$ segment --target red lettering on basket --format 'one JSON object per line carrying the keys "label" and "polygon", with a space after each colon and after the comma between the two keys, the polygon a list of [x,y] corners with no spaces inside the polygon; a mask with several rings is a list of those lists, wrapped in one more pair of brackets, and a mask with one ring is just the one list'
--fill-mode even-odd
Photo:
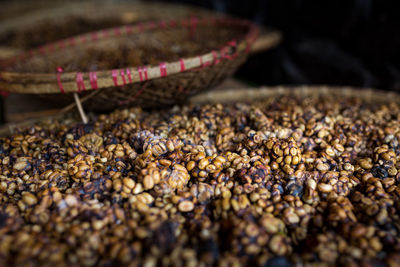
{"label": "red lettering on basket", "polygon": [[83,91],[86,90],[84,82],[83,75],[81,72],[77,72],[76,79],[77,86],[78,90],[78,94],[79,93]]}
{"label": "red lettering on basket", "polygon": [[133,83],[132,82],[131,72],[129,68],[125,70],[127,71],[126,72],[128,77],[129,83]]}
{"label": "red lettering on basket", "polygon": [[160,68],[160,72],[162,78],[163,77],[167,76],[167,73],[166,64],[167,63],[163,62],[159,64]]}
{"label": "red lettering on basket", "polygon": [[126,84],[125,74],[123,70],[121,70],[120,73],[122,79],[123,85],[127,85]]}
{"label": "red lettering on basket", "polygon": [[112,70],[112,78],[114,82],[114,85],[117,86],[118,86],[118,82],[117,78],[118,74],[118,72],[115,68],[115,70]]}
{"label": "red lettering on basket", "polygon": [[183,59],[180,59],[180,65],[181,71],[180,69],[181,72],[185,71],[185,63]]}
{"label": "red lettering on basket", "polygon": [[62,68],[58,66],[57,69],[56,67],[58,73],[57,74],[57,80],[58,86],[59,88],[61,93],[62,93],[66,92],[64,90],[64,88],[61,81],[61,76],[60,78],[62,71],[63,73],[63,69]]}
{"label": "red lettering on basket", "polygon": [[91,87],[93,89],[98,89],[97,80],[97,76],[96,72],[90,72],[89,75]]}

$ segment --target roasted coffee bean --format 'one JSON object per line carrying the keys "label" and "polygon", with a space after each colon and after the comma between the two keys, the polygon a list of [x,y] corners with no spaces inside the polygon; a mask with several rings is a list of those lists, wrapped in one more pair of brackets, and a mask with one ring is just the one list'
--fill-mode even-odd
{"label": "roasted coffee bean", "polygon": [[357,98],[328,96],[321,97],[280,96],[257,100],[253,103],[188,105],[178,106],[168,110],[146,111],[136,107],[98,115],[86,125],[70,119],[41,122],[0,139],[0,266],[7,266],[68,266],[111,266],[115,265],[150,266],[260,266],[372,266],[382,264],[398,266],[400,250],[399,230],[400,198],[399,159],[400,121],[400,108],[398,104],[369,104]]}

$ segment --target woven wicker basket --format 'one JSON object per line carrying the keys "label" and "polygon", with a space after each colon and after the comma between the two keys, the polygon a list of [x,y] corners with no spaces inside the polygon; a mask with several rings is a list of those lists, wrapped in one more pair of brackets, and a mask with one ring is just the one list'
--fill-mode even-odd
{"label": "woven wicker basket", "polygon": [[[349,97],[353,97],[360,98],[368,103],[372,102],[378,104],[400,103],[400,94],[394,92],[390,92],[367,88],[340,87],[326,86],[304,86],[300,87],[273,87],[249,88],[221,91],[212,91],[200,94],[190,98],[190,102],[195,104],[220,103],[250,102],[258,100],[264,100],[270,98],[272,102],[275,96],[285,96],[289,95],[303,97],[317,97],[326,95],[337,96],[338,98]],[[44,120],[50,120],[67,118],[79,121],[79,119],[74,112],[67,114],[59,114],[38,119],[34,119],[27,121],[16,123],[12,123],[5,125],[0,128],[0,136],[3,136],[11,134],[17,130],[26,128],[37,122]]]}
{"label": "woven wicker basket", "polygon": [[0,53],[2,49],[27,49],[50,43],[58,40],[101,29],[139,22],[144,22],[152,20],[167,19],[176,19],[193,16],[202,17],[215,15],[215,13],[201,8],[182,5],[163,3],[149,3],[134,1],[109,1],[103,0],[87,1],[60,1],[38,0],[36,1],[18,1],[18,3],[8,3],[0,4],[2,18],[0,26]]}
{"label": "woven wicker basket", "polygon": [[[161,21],[129,25],[90,33],[64,40],[29,51],[1,62],[4,71],[0,73],[0,88],[6,92],[45,95],[52,101],[59,101],[61,105],[71,102],[72,93],[78,92],[85,101],[85,108],[92,110],[108,110],[118,107],[138,104],[144,107],[157,107],[182,102],[190,96],[206,88],[211,88],[233,73],[245,60],[248,52],[257,35],[258,28],[250,22],[226,17],[214,17],[200,18],[193,17],[189,19]],[[147,61],[148,65],[140,65]]]}

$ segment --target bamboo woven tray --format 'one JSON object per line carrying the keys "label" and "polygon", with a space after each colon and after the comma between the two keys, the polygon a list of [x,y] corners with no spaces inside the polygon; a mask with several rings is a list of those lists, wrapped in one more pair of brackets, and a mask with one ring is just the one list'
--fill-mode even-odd
{"label": "bamboo woven tray", "polygon": [[[355,97],[360,98],[368,103],[372,102],[377,104],[396,103],[400,103],[400,94],[393,92],[389,92],[375,89],[367,88],[339,87],[331,86],[307,86],[295,87],[281,86],[277,87],[245,88],[241,89],[218,91],[212,91],[200,94],[190,98],[190,102],[195,104],[220,103],[224,104],[239,102],[250,102],[258,100],[264,100],[272,97],[289,95],[303,97],[317,97],[327,95],[333,95],[339,97]],[[76,113],[62,114],[58,114],[16,123],[12,123],[5,125],[0,128],[0,136],[3,136],[11,134],[17,130],[25,128],[35,123],[45,120],[50,120],[66,118],[78,121],[80,120]]]}
{"label": "bamboo woven tray", "polygon": [[[2,62],[3,70],[0,74],[0,88],[11,93],[37,94],[46,95],[62,105],[62,99],[71,102],[71,93],[80,93],[83,98],[88,100],[84,107],[93,110],[108,110],[118,107],[138,104],[144,107],[156,107],[184,101],[188,97],[206,88],[212,87],[233,74],[246,58],[253,42],[257,36],[258,28],[250,22],[226,17],[212,17],[202,18],[193,17],[189,19],[160,21],[130,25],[94,32],[63,40],[26,52]],[[137,65],[146,60],[149,65]],[[142,58],[138,58],[142,52]]]}
{"label": "bamboo woven tray", "polygon": [[161,19],[176,19],[195,15],[199,17],[215,15],[215,13],[201,8],[174,4],[162,3],[149,3],[134,1],[108,1],[104,0],[92,1],[47,1],[39,0],[34,3],[30,1],[18,1],[18,4],[12,3],[2,4],[3,10],[7,10],[7,13],[0,25],[0,56],[8,51],[16,51],[16,49],[27,49],[53,42],[62,39],[84,33],[115,26]]}

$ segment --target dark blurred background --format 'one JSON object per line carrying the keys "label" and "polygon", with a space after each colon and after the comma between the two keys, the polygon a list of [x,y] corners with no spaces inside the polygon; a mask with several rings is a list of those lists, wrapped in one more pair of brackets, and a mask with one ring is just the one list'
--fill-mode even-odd
{"label": "dark blurred background", "polygon": [[400,91],[400,6],[397,1],[377,0],[320,1],[316,0],[249,0],[245,1],[233,0],[200,1],[192,0],[164,1],[196,5],[241,17],[250,19],[260,24],[275,27],[283,33],[283,42],[275,49],[253,56],[240,70],[237,75],[240,79],[254,85],[301,84],[325,84],[358,86]]}

